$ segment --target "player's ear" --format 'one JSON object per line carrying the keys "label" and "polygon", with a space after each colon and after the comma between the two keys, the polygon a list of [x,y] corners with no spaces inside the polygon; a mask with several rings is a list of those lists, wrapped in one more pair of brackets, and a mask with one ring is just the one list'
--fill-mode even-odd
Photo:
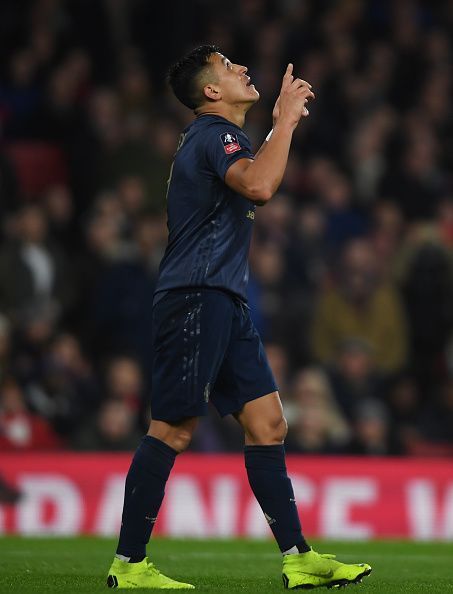
{"label": "player's ear", "polygon": [[220,92],[220,88],[216,85],[212,83],[208,83],[210,84],[205,85],[203,89],[203,93],[206,98],[212,101],[217,101],[221,99],[222,97]]}

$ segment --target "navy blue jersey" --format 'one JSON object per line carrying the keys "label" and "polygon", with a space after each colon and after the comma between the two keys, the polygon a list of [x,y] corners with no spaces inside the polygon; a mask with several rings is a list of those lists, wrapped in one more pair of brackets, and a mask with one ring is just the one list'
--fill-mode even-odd
{"label": "navy blue jersey", "polygon": [[248,254],[256,205],[228,187],[224,180],[226,172],[235,161],[242,158],[253,158],[248,137],[238,126],[219,116],[205,115],[198,117],[183,132],[171,171],[167,197],[168,226],[169,232],[168,244],[160,266],[156,294],[172,289],[190,287],[209,287],[229,291],[246,301],[246,288],[248,280]]}

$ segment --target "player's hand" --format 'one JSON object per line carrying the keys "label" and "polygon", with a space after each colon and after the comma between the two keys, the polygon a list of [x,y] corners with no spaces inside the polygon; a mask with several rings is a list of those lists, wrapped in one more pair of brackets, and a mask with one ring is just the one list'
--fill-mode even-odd
{"label": "player's hand", "polygon": [[290,62],[283,77],[280,94],[273,111],[273,118],[275,115],[275,123],[282,121],[295,128],[302,117],[306,117],[310,114],[306,106],[307,102],[315,98],[311,85],[307,82],[299,78],[294,78],[293,73],[293,66]]}

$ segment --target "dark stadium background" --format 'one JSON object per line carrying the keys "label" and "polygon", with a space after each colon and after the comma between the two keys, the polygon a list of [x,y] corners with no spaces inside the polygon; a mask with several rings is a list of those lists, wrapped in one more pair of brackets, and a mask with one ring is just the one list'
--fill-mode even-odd
{"label": "dark stadium background", "polygon": [[[453,456],[453,1],[327,1],[265,0],[153,2],[149,0],[3,0],[0,4],[0,448],[4,452],[67,451],[133,451],[149,420],[150,321],[153,289],[166,238],[165,203],[166,180],[179,133],[193,116],[173,99],[165,84],[166,69],[180,54],[202,42],[216,43],[231,60],[245,64],[263,99],[248,115],[246,129],[257,149],[271,126],[271,111],[287,61],[294,61],[296,72],[311,83],[318,97],[296,132],[287,172],[278,196],[257,213],[251,257],[250,304],[276,376],[289,425],[287,448],[290,453],[369,456]],[[241,452],[243,439],[233,420],[220,421],[215,412],[203,421],[191,448],[195,452]],[[1,497],[15,499],[14,486],[6,480]]]}

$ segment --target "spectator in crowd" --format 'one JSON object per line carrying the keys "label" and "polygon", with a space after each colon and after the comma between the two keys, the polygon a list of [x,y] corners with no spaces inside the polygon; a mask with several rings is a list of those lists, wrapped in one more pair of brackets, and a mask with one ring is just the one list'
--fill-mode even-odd
{"label": "spectator in crowd", "polygon": [[64,255],[68,258],[72,258],[76,256],[79,239],[77,230],[75,225],[73,197],[70,188],[61,184],[52,186],[47,190],[42,198],[42,203],[44,207],[48,223],[49,237],[60,247],[64,250]]}
{"label": "spectator in crowd", "polygon": [[345,243],[355,238],[365,236],[367,229],[367,221],[363,214],[355,207],[352,201],[352,187],[346,176],[337,168],[333,162],[323,159],[314,159],[310,165],[309,180],[314,197],[324,210],[325,224],[325,234],[328,246],[331,251],[341,250]]}
{"label": "spectator in crowd", "polygon": [[33,205],[27,205],[18,213],[15,228],[15,236],[3,246],[0,252],[0,307],[18,320],[22,313],[41,304],[52,306],[60,315],[68,308],[73,298],[71,283],[71,278],[68,274],[65,258],[59,246],[48,241],[47,232],[47,220],[42,209]]}
{"label": "spectator in crowd", "polygon": [[338,346],[335,362],[328,367],[328,375],[331,387],[337,402],[344,414],[351,420],[354,415],[354,411],[361,402],[371,398],[378,399],[384,391],[384,379],[377,369],[374,354],[370,344],[360,339],[350,338],[342,341]]}
{"label": "spectator in crowd", "polygon": [[30,134],[30,129],[33,124],[33,119],[41,100],[42,89],[40,89],[37,79],[37,63],[31,48],[21,48],[12,52],[9,59],[7,76],[4,78],[0,96],[3,128],[7,136],[19,136]]}
{"label": "spectator in crowd", "polygon": [[321,363],[332,363],[340,342],[350,339],[356,339],[367,343],[373,352],[376,365],[380,371],[389,373],[397,371],[405,364],[407,353],[407,331],[403,308],[395,288],[388,282],[384,282],[380,275],[375,255],[369,240],[357,239],[348,243],[343,252],[335,284],[321,294],[314,317],[312,330],[313,353]]}
{"label": "spectator in crowd", "polygon": [[138,430],[136,413],[130,408],[126,402],[118,399],[108,399],[103,404],[97,415],[92,419],[82,426],[74,438],[72,444],[78,450],[123,451],[127,451],[134,450],[142,435],[142,432]]}
{"label": "spectator in crowd", "polygon": [[326,230],[326,219],[324,210],[315,202],[309,201],[294,212],[293,224],[289,230],[289,235],[287,242],[286,258],[288,263],[286,282],[295,290],[312,295],[317,292],[319,286],[326,273],[326,263],[327,257],[325,240]]}
{"label": "spectator in crowd", "polygon": [[37,415],[31,413],[27,408],[23,392],[15,381],[7,377],[0,386],[0,447],[2,451],[51,450],[59,449],[63,446],[63,442],[57,435],[46,420]]}
{"label": "spectator in crowd", "polygon": [[395,280],[399,280],[397,274],[397,264],[401,257],[403,251],[404,231],[404,220],[401,211],[395,203],[386,200],[382,200],[373,207],[370,237],[371,244],[376,257],[376,262],[379,270],[379,274],[384,281],[395,282]]}
{"label": "spectator in crowd", "polygon": [[[162,242],[163,236],[161,218],[147,216],[135,221],[132,248],[127,255],[102,270],[98,275],[93,298],[91,317],[97,330],[97,346],[100,351],[112,354],[122,351],[127,351],[138,357],[144,369],[151,365],[151,322],[153,298],[158,266],[162,252]],[[110,298],[115,294],[115,299]]]}
{"label": "spectator in crowd", "polygon": [[401,287],[411,331],[411,360],[424,390],[430,390],[438,375],[438,367],[453,327],[453,309],[451,305],[453,301],[453,262],[450,249],[442,245],[436,237],[432,235],[433,228],[424,229],[419,226],[413,230],[415,237],[406,244],[400,270],[401,278]]}
{"label": "spectator in crowd", "polygon": [[447,187],[445,177],[439,168],[438,158],[436,154],[439,148],[430,130],[422,127],[413,136],[409,135],[406,146],[403,150],[401,167],[392,170],[382,184],[381,192],[387,196],[395,196],[398,203],[401,207],[406,219],[410,221],[433,218],[437,206]]}
{"label": "spectator in crowd", "polygon": [[283,340],[287,348],[292,366],[297,367],[305,364],[312,359],[310,334],[306,331],[310,327],[315,303],[320,285],[325,277],[327,268],[328,252],[325,237],[326,222],[325,213],[319,204],[310,201],[299,208],[295,211],[285,251],[285,257],[287,264],[285,282],[287,289],[285,297],[285,315],[287,319],[286,331]]}
{"label": "spectator in crowd", "polygon": [[248,296],[252,312],[252,319],[260,334],[264,340],[279,336],[282,315],[280,315],[284,308],[285,295],[284,290],[284,284],[285,264],[282,251],[277,244],[268,243],[252,246],[250,259],[251,267],[251,272],[248,289]]}
{"label": "spectator in crowd", "polygon": [[26,385],[31,382],[35,381],[40,375],[47,349],[53,337],[57,332],[57,312],[52,303],[38,303],[24,311],[21,315],[20,324],[16,324],[13,345],[14,343],[14,356],[11,362],[11,369],[15,376],[22,386]]}
{"label": "spectator in crowd", "polygon": [[89,364],[82,352],[80,343],[74,335],[61,333],[55,336],[50,342],[43,355],[40,366],[36,371],[35,377],[30,377],[25,386],[27,401],[31,409],[47,420],[60,435],[70,436],[88,417],[99,405],[99,391],[98,386]]}
{"label": "spectator in crowd", "polygon": [[382,402],[375,399],[370,398],[359,403],[354,413],[354,438],[350,445],[349,452],[356,455],[382,456],[392,454],[399,453],[396,445],[392,443],[391,429],[389,416],[385,406]]}
{"label": "spectator in crowd", "polygon": [[106,383],[105,387],[107,399],[119,400],[125,404],[139,419],[140,425],[143,429],[147,428],[149,424],[149,401],[146,382],[142,369],[138,360],[132,357],[123,355],[119,355],[111,359],[106,370]]}
{"label": "spectator in crowd", "polygon": [[286,448],[290,451],[317,453],[331,453],[343,451],[347,445],[350,435],[348,423],[339,408],[336,402],[327,378],[320,370],[307,368],[297,374],[293,382],[290,399],[284,403],[285,413],[290,427],[289,436],[286,442]]}

